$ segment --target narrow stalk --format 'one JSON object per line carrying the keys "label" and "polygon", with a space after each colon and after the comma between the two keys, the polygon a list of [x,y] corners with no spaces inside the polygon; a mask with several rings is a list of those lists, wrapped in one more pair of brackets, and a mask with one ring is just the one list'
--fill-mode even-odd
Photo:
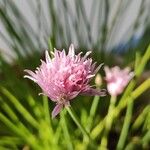
{"label": "narrow stalk", "polygon": [[99,96],[95,96],[90,110],[90,113],[87,126],[87,130],[90,131],[92,126],[93,120],[94,117],[97,109],[100,97]]}
{"label": "narrow stalk", "polygon": [[149,45],[144,55],[141,60],[138,68],[137,68],[135,73],[137,77],[139,77],[143,71],[145,67],[146,64],[150,58],[150,45]]}
{"label": "narrow stalk", "polygon": [[106,117],[105,128],[103,136],[101,141],[100,148],[101,150],[106,149],[107,149],[108,140],[108,136],[112,126],[113,120],[114,114],[113,116],[116,100],[116,96],[111,96],[110,103],[107,116]]}
{"label": "narrow stalk", "polygon": [[[54,141],[50,139],[54,138],[53,137],[54,133],[50,117],[49,107],[48,98],[49,97],[43,96],[43,105],[44,115],[44,119],[42,120],[40,120],[40,125],[42,129],[39,131],[39,133],[43,140],[43,144],[45,148],[45,150],[47,149],[48,150],[49,148],[48,144],[49,146],[50,144],[52,148],[54,145]],[[43,129],[45,130],[42,130]]]}
{"label": "narrow stalk", "polygon": [[85,129],[80,123],[78,118],[75,113],[71,107],[66,107],[67,110],[69,114],[73,120],[80,129],[85,137],[87,137],[87,138],[90,142],[91,139],[89,134]]}
{"label": "narrow stalk", "polygon": [[62,132],[61,123],[61,118],[59,122],[59,123],[54,135],[55,138],[53,138],[53,143],[57,146],[59,142],[60,137]]}
{"label": "narrow stalk", "polygon": [[67,144],[68,150],[73,150],[73,146],[72,143],[68,129],[66,122],[65,116],[65,112],[63,111],[62,110],[61,117],[61,124],[64,135],[64,138]]}
{"label": "narrow stalk", "polygon": [[134,103],[132,99],[132,97],[128,102],[127,109],[124,122],[122,130],[120,135],[118,144],[117,145],[117,150],[123,150],[125,143],[128,133],[131,120],[132,116],[132,112]]}
{"label": "narrow stalk", "polygon": [[130,129],[134,130],[138,129],[142,124],[144,121],[146,116],[150,111],[150,103],[149,105],[144,108],[144,109],[137,118],[132,126],[132,128]]}

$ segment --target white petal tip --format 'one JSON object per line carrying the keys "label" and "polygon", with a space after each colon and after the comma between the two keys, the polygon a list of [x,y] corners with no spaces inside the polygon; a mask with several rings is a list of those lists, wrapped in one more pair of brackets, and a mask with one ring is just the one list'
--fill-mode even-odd
{"label": "white petal tip", "polygon": [[46,63],[50,63],[51,62],[51,58],[50,58],[48,50],[47,51],[46,49],[45,54]]}
{"label": "white petal tip", "polygon": [[68,55],[72,57],[74,57],[75,53],[74,46],[72,43],[69,48],[69,50]]}
{"label": "white petal tip", "polygon": [[25,74],[24,78],[27,78],[35,82],[37,82],[37,80],[30,76],[26,75]]}

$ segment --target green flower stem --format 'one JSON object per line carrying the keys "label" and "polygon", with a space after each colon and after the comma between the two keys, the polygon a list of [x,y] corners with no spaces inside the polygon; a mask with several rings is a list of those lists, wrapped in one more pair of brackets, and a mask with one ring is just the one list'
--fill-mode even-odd
{"label": "green flower stem", "polygon": [[66,112],[64,109],[61,113],[61,124],[64,135],[64,138],[67,144],[68,150],[73,150],[73,146],[72,143],[68,129],[66,122],[66,118],[65,117]]}
{"label": "green flower stem", "polygon": [[105,127],[104,134],[103,134],[101,142],[100,147],[101,150],[106,149],[107,149],[108,140],[108,136],[112,126],[114,116],[114,112],[116,100],[116,96],[111,96],[110,103],[107,116],[106,117]]}
{"label": "green flower stem", "polygon": [[124,122],[123,126],[119,139],[117,146],[117,150],[122,150],[124,147],[125,143],[128,133],[131,120],[132,116],[132,112],[134,104],[133,99],[132,101],[132,97],[128,102],[127,109]]}
{"label": "green flower stem", "polygon": [[88,120],[87,129],[89,132],[92,126],[93,120],[93,119],[95,115],[98,105],[100,97],[99,96],[95,96],[90,110],[90,114]]}
{"label": "green flower stem", "polygon": [[78,118],[75,113],[71,107],[66,107],[67,110],[69,114],[73,120],[80,129],[85,137],[88,138],[89,142],[91,139],[89,134],[85,129],[80,123]]}
{"label": "green flower stem", "polygon": [[119,101],[120,103],[120,101],[124,101],[131,93],[135,87],[136,86],[136,82],[134,78],[129,84],[125,90],[122,96]]}
{"label": "green flower stem", "polygon": [[140,114],[136,120],[135,120],[134,124],[133,124],[131,129],[134,130],[138,129],[144,121],[146,116],[150,111],[150,104],[147,106],[146,106],[142,112],[141,114],[140,112]]}
{"label": "green flower stem", "polygon": [[53,138],[53,142],[55,145],[60,145],[58,144],[59,142],[59,141],[61,134],[62,129],[61,126],[61,120],[60,120],[57,128],[54,135],[55,138]]}
{"label": "green flower stem", "polygon": [[150,58],[150,45],[149,45],[145,53],[140,62],[138,67],[136,68],[135,69],[135,73],[137,77],[139,77],[143,71],[145,67],[146,64]]}
{"label": "green flower stem", "polygon": [[[123,100],[119,102],[119,103],[116,107],[114,111],[115,111],[114,116],[114,118],[117,118],[122,110],[123,109],[126,107],[128,100],[132,99],[131,98],[131,96],[133,101],[137,98],[143,93],[150,88],[150,78],[145,81],[138,87],[128,96]],[[106,117],[101,121],[100,121],[96,127],[92,130],[91,135],[92,139],[94,139],[103,131],[105,123]]]}

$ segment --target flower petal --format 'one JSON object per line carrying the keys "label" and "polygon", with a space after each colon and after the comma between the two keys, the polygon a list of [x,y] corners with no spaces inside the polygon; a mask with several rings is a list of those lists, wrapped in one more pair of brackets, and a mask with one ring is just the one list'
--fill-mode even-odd
{"label": "flower petal", "polygon": [[80,93],[84,95],[95,96],[95,95],[102,96],[106,96],[106,89],[97,89],[89,88],[84,91]]}
{"label": "flower petal", "polygon": [[103,62],[102,64],[101,64],[95,69],[94,74],[96,74],[104,64]]}
{"label": "flower petal", "polygon": [[88,56],[93,52],[91,51],[90,51],[86,52],[86,53],[82,59],[84,62]]}
{"label": "flower petal", "polygon": [[68,56],[69,54],[69,56],[74,57],[75,55],[74,45],[72,43],[69,48]]}
{"label": "flower petal", "polygon": [[68,99],[70,100],[76,97],[80,92],[81,91],[74,91],[76,92],[72,92],[68,94]]}
{"label": "flower petal", "polygon": [[107,66],[104,68],[106,76],[105,79],[107,82],[107,87],[109,94],[114,96],[114,95],[116,96],[122,93],[124,89],[132,78],[134,77],[134,73],[132,72],[130,72],[130,68],[128,67],[124,68],[126,69],[121,69],[117,66],[110,68],[108,68]]}
{"label": "flower petal", "polygon": [[24,78],[27,78],[34,81],[35,82],[37,82],[36,76],[37,76],[33,71],[29,70],[23,70],[29,74],[30,75],[25,75]]}
{"label": "flower petal", "polygon": [[46,63],[51,63],[51,59],[47,50],[46,49],[45,54]]}
{"label": "flower petal", "polygon": [[60,112],[63,107],[63,104],[57,104],[53,110],[52,113],[52,119],[56,117]]}

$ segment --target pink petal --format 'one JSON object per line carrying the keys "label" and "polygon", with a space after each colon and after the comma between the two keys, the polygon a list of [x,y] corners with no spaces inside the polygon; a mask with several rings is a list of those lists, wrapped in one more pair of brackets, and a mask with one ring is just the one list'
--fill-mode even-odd
{"label": "pink petal", "polygon": [[63,104],[57,104],[54,108],[52,112],[52,119],[56,117],[60,112],[63,107]]}
{"label": "pink petal", "polygon": [[81,91],[74,91],[76,92],[72,92],[68,94],[68,96],[69,100],[70,100],[76,97],[80,92]]}
{"label": "pink petal", "polygon": [[107,82],[107,86],[108,92],[111,94],[109,95],[114,95],[116,96],[122,93],[124,89],[132,78],[133,78],[134,74],[133,72],[130,72],[130,68],[128,67],[124,68],[126,69],[121,69],[117,66],[114,67],[109,69],[110,68],[106,67],[104,69],[106,74],[106,78],[105,78]]}
{"label": "pink petal", "polygon": [[104,89],[98,89],[88,88],[88,89],[80,93],[84,95],[95,96],[95,95],[102,96],[106,96],[106,90]]}

